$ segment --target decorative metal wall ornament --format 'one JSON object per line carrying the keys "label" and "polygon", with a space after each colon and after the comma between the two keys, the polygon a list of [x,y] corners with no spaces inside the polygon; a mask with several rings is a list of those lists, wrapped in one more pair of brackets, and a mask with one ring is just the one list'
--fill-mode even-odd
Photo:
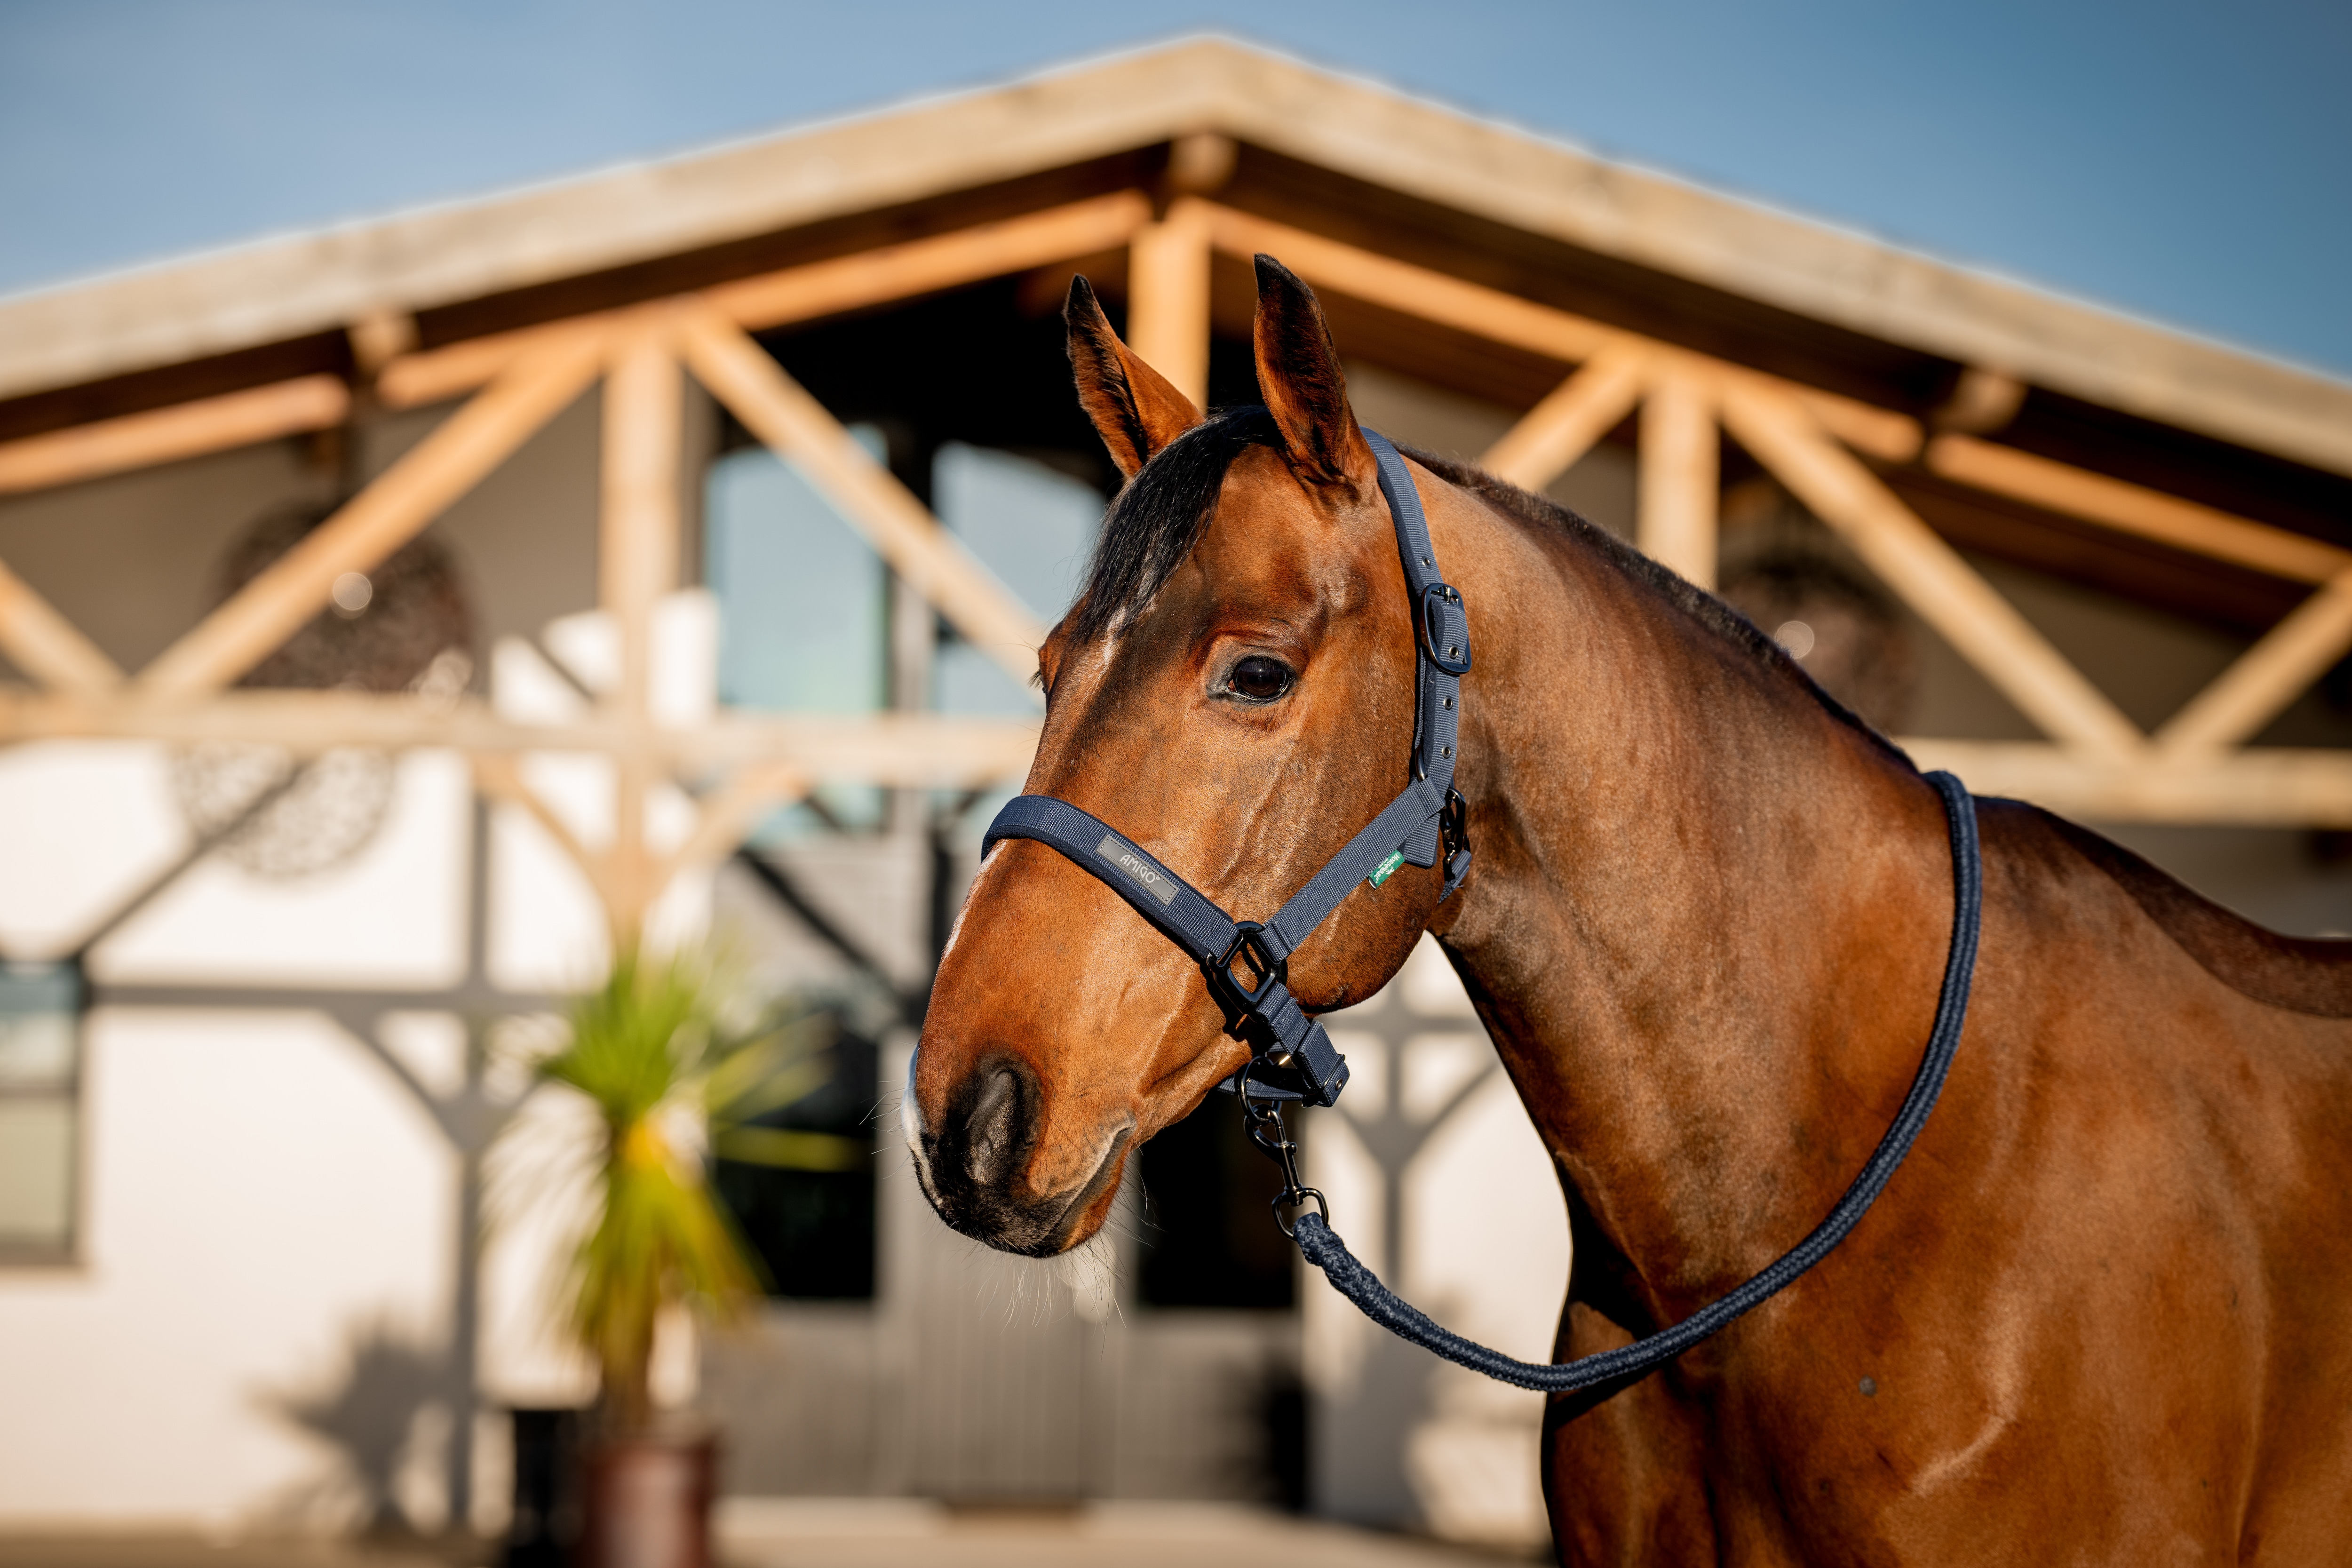
{"label": "decorative metal wall ornament", "polygon": [[[344,573],[333,584],[331,605],[239,681],[244,688],[414,692],[452,700],[467,688],[473,669],[471,614],[453,559],[437,542],[420,536],[367,573]],[[264,792],[283,786],[283,794],[221,842],[215,852],[254,875],[278,881],[314,875],[345,863],[373,841],[388,814],[394,787],[395,761],[385,752],[355,748],[332,751],[302,763],[277,747],[221,742],[183,749],[171,759],[172,789],[190,830],[200,837],[236,819]],[[332,514],[334,504],[305,503],[265,514],[232,549],[223,566],[220,599],[226,600]]]}

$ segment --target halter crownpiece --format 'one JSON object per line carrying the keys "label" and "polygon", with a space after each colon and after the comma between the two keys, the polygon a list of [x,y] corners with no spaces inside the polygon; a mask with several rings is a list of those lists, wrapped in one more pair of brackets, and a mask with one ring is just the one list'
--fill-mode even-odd
{"label": "halter crownpiece", "polygon": [[1444,861],[1441,902],[1459,887],[1471,864],[1465,808],[1454,786],[1461,679],[1471,668],[1466,605],[1439,572],[1416,488],[1402,458],[1386,439],[1367,428],[1362,433],[1378,463],[1380,488],[1391,513],[1415,626],[1417,684],[1414,734],[1407,785],[1265,923],[1234,920],[1181,878],[1099,818],[1053,796],[1024,795],[1006,804],[984,836],[983,857],[1003,838],[1027,838],[1045,844],[1098,879],[1198,963],[1234,1036],[1252,1047],[1253,1059],[1225,1085],[1248,1099],[1333,1104],[1348,1079],[1348,1068],[1321,1025],[1304,1011],[1287,987],[1287,959],[1360,881],[1381,882],[1400,863],[1424,868]]}

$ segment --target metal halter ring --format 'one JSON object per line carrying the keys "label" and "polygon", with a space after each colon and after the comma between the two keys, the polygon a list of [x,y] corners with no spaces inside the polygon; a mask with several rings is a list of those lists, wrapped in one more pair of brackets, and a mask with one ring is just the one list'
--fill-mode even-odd
{"label": "metal halter ring", "polygon": [[1296,1240],[1295,1221],[1285,1223],[1284,1211],[1287,1208],[1297,1208],[1311,1198],[1315,1203],[1319,1215],[1328,1226],[1328,1201],[1320,1190],[1310,1187],[1297,1187],[1288,1189],[1274,1197],[1271,1206],[1277,1225],[1286,1237]]}

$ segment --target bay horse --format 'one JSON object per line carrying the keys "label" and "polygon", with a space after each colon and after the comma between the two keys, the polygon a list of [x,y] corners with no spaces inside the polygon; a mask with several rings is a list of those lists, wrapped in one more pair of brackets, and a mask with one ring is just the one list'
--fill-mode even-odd
{"label": "bay horse", "polygon": [[[2027,805],[1982,801],[1983,921],[1974,1001],[1941,1100],[1892,1184],[1843,1246],[1781,1295],[1639,1383],[1549,1401],[1541,1462],[1561,1563],[2352,1562],[2352,944],[2288,940],[2245,922],[2100,837]],[[1602,1351],[1682,1319],[1755,1273],[1822,1218],[1893,1119],[1920,1062],[1951,931],[1953,874],[1941,802],[1912,763],[1732,610],[1576,517],[1469,468],[1414,453],[1410,469],[1446,573],[1467,600],[1476,666],[1463,681],[1457,775],[1476,858],[1460,891],[1440,903],[1440,866],[1360,884],[1289,961],[1289,987],[1311,1013],[1360,1002],[1391,978],[1425,929],[1457,969],[1557,1168],[1574,1245],[1557,1357]],[[1263,406],[1206,416],[1121,343],[1081,279],[1066,311],[1079,401],[1125,475],[1081,595],[1040,651],[1047,714],[1026,789],[1087,809],[1237,915],[1271,912],[1395,794],[1412,734],[1415,637],[1391,525],[1320,309],[1305,285],[1263,257],[1253,338]],[[1012,839],[985,858],[944,953],[901,1113],[922,1187],[949,1225],[1003,1250],[1051,1256],[1097,1230],[1132,1152],[1249,1059],[1193,964],[1100,881],[1040,843]]]}

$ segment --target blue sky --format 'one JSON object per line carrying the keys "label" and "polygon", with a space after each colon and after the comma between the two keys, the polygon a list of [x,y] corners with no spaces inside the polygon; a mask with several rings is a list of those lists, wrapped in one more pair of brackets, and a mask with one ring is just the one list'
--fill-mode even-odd
{"label": "blue sky", "polygon": [[1657,4],[1338,3],[948,4],[884,0],[834,5],[525,0],[0,0],[0,291],[16,289],[205,247],[471,194],[1006,77],[1192,31],[1223,31],[1717,187],[2348,376],[2352,370],[2352,5],[2281,1],[1925,5],[1892,0],[1769,6],[1742,0],[1657,0]]}

